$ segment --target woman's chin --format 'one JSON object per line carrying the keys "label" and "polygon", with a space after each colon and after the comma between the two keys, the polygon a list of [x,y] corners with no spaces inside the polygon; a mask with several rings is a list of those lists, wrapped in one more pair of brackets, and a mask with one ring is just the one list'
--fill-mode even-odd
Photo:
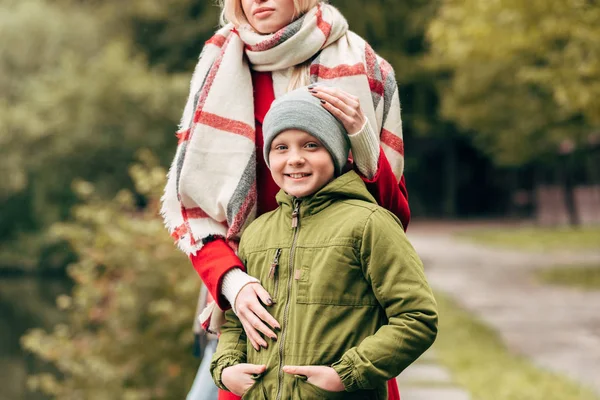
{"label": "woman's chin", "polygon": [[254,30],[260,34],[265,35],[274,33],[285,27],[288,24],[280,24],[272,23],[265,21],[263,22],[259,21],[255,21],[254,24],[251,24]]}

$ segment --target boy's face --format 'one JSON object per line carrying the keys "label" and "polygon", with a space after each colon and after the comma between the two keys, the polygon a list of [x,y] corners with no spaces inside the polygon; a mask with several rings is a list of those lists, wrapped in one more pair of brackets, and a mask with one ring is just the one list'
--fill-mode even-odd
{"label": "boy's face", "polygon": [[272,142],[269,154],[269,160],[272,177],[278,186],[291,196],[304,197],[315,193],[334,178],[334,164],[329,153],[319,140],[304,131],[296,130],[286,130],[277,135]]}

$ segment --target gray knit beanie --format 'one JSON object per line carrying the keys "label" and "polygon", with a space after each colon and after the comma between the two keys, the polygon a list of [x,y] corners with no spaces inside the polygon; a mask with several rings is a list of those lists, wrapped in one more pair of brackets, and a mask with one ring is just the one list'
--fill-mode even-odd
{"label": "gray knit beanie", "polygon": [[308,133],[318,139],[330,153],[334,164],[335,176],[340,176],[346,164],[350,148],[350,143],[346,130],[339,120],[335,117],[322,106],[319,99],[310,94],[307,87],[300,87],[276,99],[263,120],[264,158],[269,167],[269,154],[272,141],[279,133],[289,129],[297,129]]}

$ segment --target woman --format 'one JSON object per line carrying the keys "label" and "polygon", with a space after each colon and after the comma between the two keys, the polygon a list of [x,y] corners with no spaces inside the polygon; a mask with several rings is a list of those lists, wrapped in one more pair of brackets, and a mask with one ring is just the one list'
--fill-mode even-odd
{"label": "woman", "polygon": [[[403,173],[404,158],[398,89],[391,66],[375,54],[368,44],[348,29],[347,22],[337,9],[317,0],[223,0],[221,5],[223,26],[205,45],[192,79],[189,96],[178,132],[179,144],[168,178],[162,210],[166,225],[180,248],[189,255],[196,270],[222,310],[232,305],[255,349],[269,346],[261,334],[274,340],[280,325],[263,306],[272,304],[270,296],[255,279],[244,273],[244,267],[235,253],[241,232],[258,215],[276,208],[275,195],[278,190],[270,175],[262,155],[262,121],[273,100],[289,90],[313,82],[322,81],[330,83],[332,87],[316,86],[313,91],[325,108],[339,119],[350,134],[354,167],[360,174],[378,203],[399,217],[405,230],[410,217]],[[399,398],[396,381],[390,381],[390,399]],[[217,322],[213,312],[213,318],[206,318],[206,325]]]}

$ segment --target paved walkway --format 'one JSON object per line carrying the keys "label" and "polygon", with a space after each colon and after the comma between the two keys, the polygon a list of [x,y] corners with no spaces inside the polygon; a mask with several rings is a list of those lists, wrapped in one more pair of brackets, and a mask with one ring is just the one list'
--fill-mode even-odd
{"label": "paved walkway", "polygon": [[[424,262],[430,285],[449,294],[460,304],[496,330],[510,350],[526,356],[539,366],[566,376],[600,393],[600,291],[580,291],[575,289],[541,284],[531,277],[532,270],[560,265],[576,265],[583,262],[600,262],[600,252],[583,254],[566,253],[554,254],[527,253],[486,248],[454,239],[443,229],[432,229],[414,224],[409,231],[409,238]],[[446,397],[428,397],[433,400]],[[413,400],[403,394],[403,399]]]}
{"label": "paved walkway", "polygon": [[426,352],[414,363],[407,368],[397,379],[402,400],[471,400],[470,395],[464,390],[456,386],[453,382],[449,371],[438,363],[434,346]]}

